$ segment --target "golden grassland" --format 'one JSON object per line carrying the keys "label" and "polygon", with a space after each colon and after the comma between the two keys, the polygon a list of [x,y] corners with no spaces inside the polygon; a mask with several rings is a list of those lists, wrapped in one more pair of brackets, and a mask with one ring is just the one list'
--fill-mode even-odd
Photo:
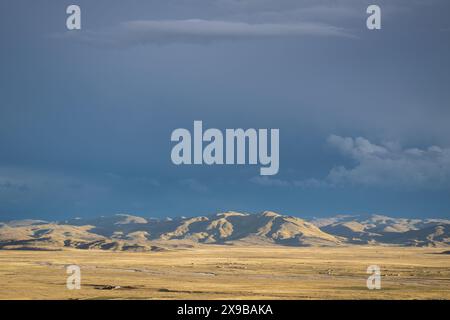
{"label": "golden grassland", "polygon": [[[39,251],[0,251],[0,299],[450,299],[450,254],[441,254],[444,249],[400,247],[324,247],[236,246],[204,245],[198,247],[160,252],[139,253],[85,250]],[[376,264],[380,266],[382,273],[381,290],[368,290],[366,286],[366,267]],[[81,266],[81,290],[68,290],[66,286],[66,266],[73,264]]]}

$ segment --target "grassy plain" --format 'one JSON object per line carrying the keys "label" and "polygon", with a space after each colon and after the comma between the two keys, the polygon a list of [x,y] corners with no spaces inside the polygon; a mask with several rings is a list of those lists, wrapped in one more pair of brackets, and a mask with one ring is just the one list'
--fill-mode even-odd
{"label": "grassy plain", "polygon": [[[144,253],[118,252],[74,249],[58,251],[0,251],[0,299],[450,299],[450,254],[442,254],[444,249],[400,247],[320,247],[236,246],[202,245],[194,248]],[[66,286],[66,265],[75,264],[81,266],[81,290],[68,290]],[[381,290],[368,290],[366,286],[366,270],[369,265],[379,265],[382,271]]]}

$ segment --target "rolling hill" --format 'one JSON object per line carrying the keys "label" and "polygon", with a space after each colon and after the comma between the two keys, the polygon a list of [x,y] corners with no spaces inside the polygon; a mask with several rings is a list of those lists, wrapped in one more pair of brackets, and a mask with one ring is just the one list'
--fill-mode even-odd
{"label": "rolling hill", "polygon": [[59,250],[63,248],[94,249],[122,251],[158,251],[178,247],[190,247],[200,244],[235,245],[273,245],[296,246],[336,246],[366,244],[379,245],[450,247],[450,221],[441,219],[414,219],[394,218],[378,215],[364,215],[356,216],[344,215],[323,219],[306,220],[269,211],[256,214],[229,212],[205,216],[167,218],[163,219],[147,218],[124,214],[87,219],[78,218],[57,222],[48,222],[40,220],[19,220],[0,223],[0,250]]}
{"label": "rolling hill", "polygon": [[358,244],[386,244],[410,246],[419,246],[442,247],[450,245],[450,220],[440,219],[417,219],[395,218],[379,215],[358,215],[354,216],[346,215],[340,215],[335,217],[326,219],[317,219],[310,222],[325,232],[341,237],[345,238],[347,243]]}

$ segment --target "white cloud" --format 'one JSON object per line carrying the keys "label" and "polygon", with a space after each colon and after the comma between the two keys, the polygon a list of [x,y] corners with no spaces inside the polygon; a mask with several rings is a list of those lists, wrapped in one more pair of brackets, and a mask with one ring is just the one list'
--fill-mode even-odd
{"label": "white cloud", "polygon": [[334,187],[349,185],[360,185],[365,186],[399,188],[406,190],[450,188],[450,148],[443,148],[436,146],[431,146],[424,148],[403,148],[400,144],[393,142],[386,142],[382,144],[375,144],[362,137],[353,138],[331,135],[327,140],[329,145],[335,148],[344,156],[353,162],[353,166],[347,167],[341,165],[333,167],[325,178],[321,179],[313,178],[302,180],[286,180],[264,177],[253,177],[250,181],[261,186],[274,187],[288,187],[311,188]]}
{"label": "white cloud", "polygon": [[349,168],[342,166],[336,166],[331,170],[326,179],[330,183],[336,185],[349,183],[352,184],[374,186],[384,186],[397,187],[409,189],[426,188],[445,188],[450,186],[450,149],[436,146],[432,146],[425,148],[403,148],[398,144],[392,142],[381,145],[375,144],[364,138],[350,138],[333,135],[328,138],[328,143],[339,150],[343,155],[355,161],[355,165]]}

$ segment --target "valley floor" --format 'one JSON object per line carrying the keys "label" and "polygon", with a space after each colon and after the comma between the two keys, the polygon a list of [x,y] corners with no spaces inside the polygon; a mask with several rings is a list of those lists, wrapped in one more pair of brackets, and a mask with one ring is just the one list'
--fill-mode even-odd
{"label": "valley floor", "polygon": [[[441,254],[445,249],[396,247],[317,247],[303,248],[273,246],[265,247],[203,245],[194,248],[145,253],[137,253],[85,250],[39,251],[0,251],[0,299],[450,299],[450,254]],[[66,265],[78,264],[81,269],[81,290],[68,290],[66,286]],[[380,290],[368,290],[366,286],[367,277],[366,270],[369,265],[380,265],[382,276]]]}

